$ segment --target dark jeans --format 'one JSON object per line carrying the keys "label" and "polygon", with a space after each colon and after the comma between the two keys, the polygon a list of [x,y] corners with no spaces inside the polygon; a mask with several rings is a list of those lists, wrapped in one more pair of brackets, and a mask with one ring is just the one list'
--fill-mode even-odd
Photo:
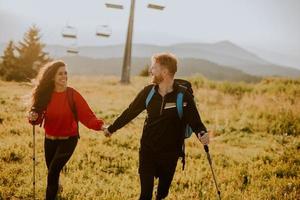
{"label": "dark jeans", "polygon": [[59,176],[62,169],[68,161],[73,153],[77,144],[78,138],[77,136],[73,136],[69,138],[64,140],[52,140],[45,138],[44,147],[46,164],[48,169],[47,184],[46,196],[46,200],[54,200],[56,197],[58,189],[59,180]]}
{"label": "dark jeans", "polygon": [[169,190],[175,171],[178,159],[178,155],[161,156],[157,156],[146,154],[140,152],[139,159],[139,169],[141,189],[140,200],[151,200],[153,191],[154,179],[156,176],[159,180],[157,189],[156,200],[160,200],[167,197]]}

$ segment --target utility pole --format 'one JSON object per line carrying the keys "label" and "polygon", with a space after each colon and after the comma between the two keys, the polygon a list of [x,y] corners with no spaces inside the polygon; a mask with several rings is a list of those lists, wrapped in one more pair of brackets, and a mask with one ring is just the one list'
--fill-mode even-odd
{"label": "utility pole", "polygon": [[121,79],[121,83],[125,84],[129,84],[130,82],[130,75],[131,61],[132,43],[133,30],[134,22],[134,14],[135,4],[135,0],[131,0],[130,12],[128,25],[127,36],[124,53],[123,62]]}
{"label": "utility pole", "polygon": [[[134,24],[135,0],[131,0],[130,9],[129,19],[128,23],[127,34],[126,42],[124,50],[123,62],[122,69],[122,73],[120,82],[123,84],[129,84],[130,82],[130,74],[131,64],[132,48],[133,28]],[[123,5],[119,4],[111,3],[105,3],[106,7],[109,8],[118,9],[122,10],[124,8]],[[166,7],[158,4],[150,3],[148,4],[148,8],[158,10],[162,10]]]}

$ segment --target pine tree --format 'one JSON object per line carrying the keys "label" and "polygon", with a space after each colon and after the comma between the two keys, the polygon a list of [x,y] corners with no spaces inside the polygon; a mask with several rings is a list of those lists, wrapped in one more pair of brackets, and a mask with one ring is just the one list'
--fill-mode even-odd
{"label": "pine tree", "polygon": [[21,72],[23,77],[23,81],[27,80],[27,81],[35,77],[36,76],[38,71],[43,65],[51,60],[48,55],[48,54],[43,51],[43,49],[45,46],[44,44],[40,42],[40,38],[39,33],[40,31],[34,24],[25,34],[23,39],[24,41],[19,42],[19,44],[16,48],[18,55],[18,61],[17,65],[20,66]]}
{"label": "pine tree", "polygon": [[18,77],[13,78],[15,73],[18,73],[19,67],[18,69],[17,63],[18,61],[16,56],[15,55],[15,47],[13,41],[9,41],[9,42],[5,50],[4,51],[4,55],[1,57],[2,61],[1,65],[0,66],[0,76],[4,78],[2,79],[9,80],[15,80],[20,78]]}

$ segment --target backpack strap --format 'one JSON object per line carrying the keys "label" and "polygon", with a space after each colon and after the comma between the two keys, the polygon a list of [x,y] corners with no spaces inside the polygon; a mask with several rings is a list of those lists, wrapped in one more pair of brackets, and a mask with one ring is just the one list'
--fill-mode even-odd
{"label": "backpack strap", "polygon": [[70,107],[76,121],[78,121],[77,111],[76,108],[73,95],[73,89],[69,87],[67,89],[67,95],[68,103]]}
{"label": "backpack strap", "polygon": [[185,95],[181,92],[180,91],[177,95],[176,103],[176,107],[178,112],[179,118],[182,119],[183,113],[183,95]]}
{"label": "backpack strap", "polygon": [[67,87],[66,93],[67,91],[67,97],[68,103],[73,114],[74,118],[77,123],[77,132],[79,136],[79,131],[78,116],[75,103],[74,100],[73,93],[74,93],[73,89],[74,90],[73,88]]}
{"label": "backpack strap", "polygon": [[182,154],[181,156],[182,158],[181,162],[182,160],[182,170],[186,169],[185,168],[185,162],[186,164],[185,159],[185,142],[184,140],[182,147],[182,153],[181,151]]}
{"label": "backpack strap", "polygon": [[41,119],[42,117],[41,124],[40,122],[39,127],[42,127],[45,122],[45,115],[46,111],[43,111],[41,114]]}
{"label": "backpack strap", "polygon": [[180,90],[177,95],[176,103],[176,107],[178,112],[179,118],[182,119],[183,115],[183,98],[185,93],[187,89],[186,87],[180,85],[179,84]]}
{"label": "backpack strap", "polygon": [[155,86],[153,86],[148,94],[147,98],[146,99],[145,103],[146,109],[153,96],[155,92]]}
{"label": "backpack strap", "polygon": [[[182,119],[183,115],[183,98],[185,93],[187,89],[187,87],[180,85],[179,86],[179,91],[177,95],[176,104],[177,111],[180,119]],[[183,141],[181,156],[182,158],[182,170],[186,169],[185,168],[185,141]],[[188,128],[187,126],[186,128]]]}

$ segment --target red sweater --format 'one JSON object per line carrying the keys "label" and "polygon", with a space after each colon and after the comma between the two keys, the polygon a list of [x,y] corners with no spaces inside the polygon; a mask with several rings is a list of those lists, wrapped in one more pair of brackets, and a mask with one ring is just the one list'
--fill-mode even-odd
{"label": "red sweater", "polygon": [[[47,135],[56,136],[72,136],[77,135],[77,123],[74,117],[67,98],[67,92],[65,91],[63,92],[53,92],[51,99],[47,107],[46,111],[44,115],[44,128]],[[90,108],[87,103],[81,95],[75,90],[73,90],[73,99],[77,110],[78,120],[88,128],[95,130],[101,130],[103,124],[103,120],[97,119],[95,115]],[[33,122],[33,124],[37,124],[41,122],[41,115],[36,122]]]}

